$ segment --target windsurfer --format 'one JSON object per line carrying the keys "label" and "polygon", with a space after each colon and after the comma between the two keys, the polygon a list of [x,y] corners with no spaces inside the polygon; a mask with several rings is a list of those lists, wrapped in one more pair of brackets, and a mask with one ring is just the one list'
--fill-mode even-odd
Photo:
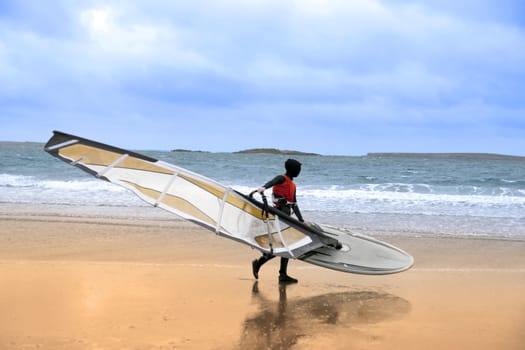
{"label": "windsurfer", "polygon": [[[294,213],[299,221],[304,222],[302,215],[296,201],[296,186],[292,179],[298,176],[301,170],[301,163],[294,159],[288,159],[285,163],[286,173],[276,176],[256,191],[262,194],[266,189],[273,188],[273,201],[274,207],[288,215]],[[297,283],[299,280],[287,275],[288,258],[281,257],[279,275],[279,283]],[[253,276],[258,280],[258,274],[261,266],[271,259],[275,257],[273,254],[265,253],[258,259],[253,260],[252,265]]]}

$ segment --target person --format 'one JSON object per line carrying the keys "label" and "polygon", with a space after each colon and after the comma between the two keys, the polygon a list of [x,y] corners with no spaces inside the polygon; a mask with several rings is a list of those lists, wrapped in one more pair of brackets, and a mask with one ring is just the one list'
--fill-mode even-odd
{"label": "person", "polygon": [[[257,190],[261,194],[267,189],[272,188],[273,192],[273,201],[274,207],[288,215],[294,213],[299,221],[304,222],[302,215],[296,201],[296,186],[292,179],[297,177],[301,170],[301,163],[294,159],[288,159],[285,163],[286,173],[275,177]],[[287,270],[289,259],[281,256],[279,275],[279,283],[297,283],[298,280],[287,275]],[[261,257],[252,261],[252,273],[257,280],[260,267],[275,256],[269,253],[264,253]]]}

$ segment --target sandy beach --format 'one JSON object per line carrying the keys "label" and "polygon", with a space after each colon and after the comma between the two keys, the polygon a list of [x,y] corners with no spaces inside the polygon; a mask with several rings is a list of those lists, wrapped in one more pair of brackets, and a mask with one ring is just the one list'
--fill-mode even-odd
{"label": "sandy beach", "polygon": [[415,257],[416,265],[408,272],[386,276],[364,276],[340,273],[297,261],[291,261],[289,271],[300,283],[281,287],[277,281],[278,259],[269,262],[261,271],[258,283],[251,275],[250,261],[260,254],[247,247],[217,236],[197,226],[181,221],[87,217],[83,216],[11,213],[3,211],[0,215],[0,349],[406,349],[494,349],[521,350],[525,348],[525,242],[483,239],[411,237],[404,235],[374,236],[404,248]]}

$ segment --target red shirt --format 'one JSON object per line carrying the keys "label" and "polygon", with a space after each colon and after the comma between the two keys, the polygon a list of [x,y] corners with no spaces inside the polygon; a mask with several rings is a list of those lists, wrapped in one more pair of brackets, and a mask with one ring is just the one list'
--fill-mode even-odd
{"label": "red shirt", "polygon": [[294,203],[295,201],[296,185],[288,176],[284,175],[283,176],[285,180],[282,184],[277,184],[273,186],[273,192],[274,196],[278,197],[282,197],[284,198],[289,202]]}

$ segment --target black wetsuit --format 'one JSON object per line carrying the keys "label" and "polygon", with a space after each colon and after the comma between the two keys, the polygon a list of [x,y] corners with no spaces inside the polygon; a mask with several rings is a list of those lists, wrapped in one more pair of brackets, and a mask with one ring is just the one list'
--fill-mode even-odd
{"label": "black wetsuit", "polygon": [[[274,202],[275,209],[278,209],[288,215],[292,215],[292,209],[299,221],[304,222],[302,215],[296,203],[296,195],[294,192],[293,198],[294,200],[292,204],[288,204],[286,200],[280,203],[280,201]],[[288,276],[287,273],[287,269],[289,258],[281,257],[279,273],[280,282],[297,282],[297,280]],[[263,255],[252,263],[255,277],[258,278],[258,272],[261,266],[276,256],[269,253],[263,253]],[[272,186],[283,184],[286,180],[284,175],[278,175],[262,186],[267,189],[274,187]],[[293,177],[297,176],[300,170],[295,172],[287,171],[286,175],[293,181]]]}

